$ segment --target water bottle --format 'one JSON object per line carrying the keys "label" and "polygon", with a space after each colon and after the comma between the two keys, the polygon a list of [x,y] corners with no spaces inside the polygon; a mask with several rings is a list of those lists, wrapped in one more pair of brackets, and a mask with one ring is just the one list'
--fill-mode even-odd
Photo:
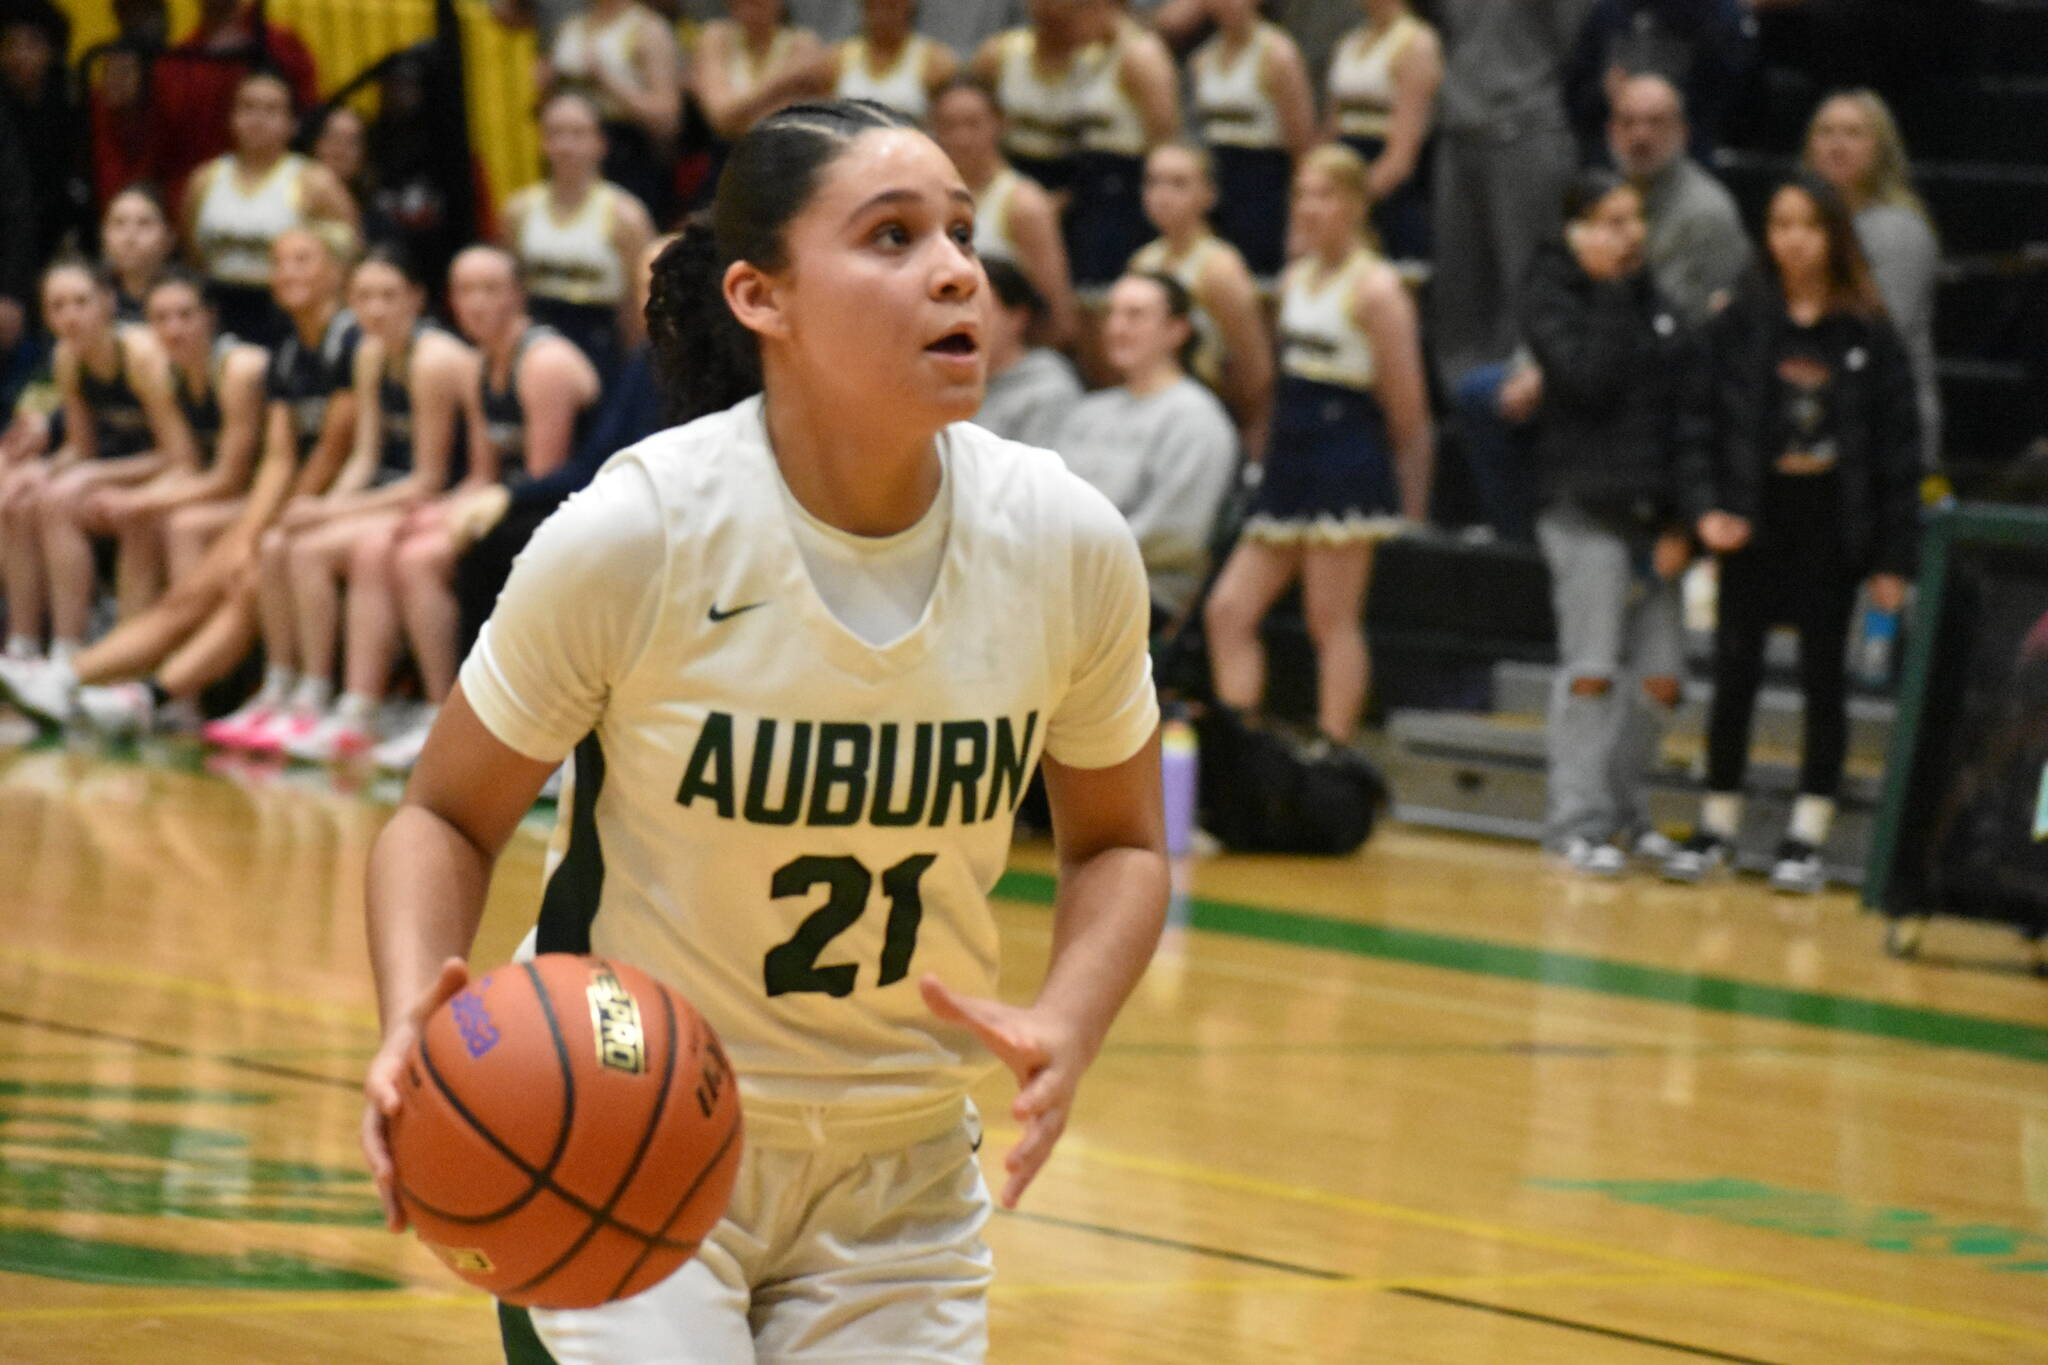
{"label": "water bottle", "polygon": [[1193,728],[1184,720],[1176,718],[1164,721],[1161,734],[1162,783],[1167,850],[1172,857],[1185,856],[1191,849],[1196,820],[1198,777],[1198,748]]}
{"label": "water bottle", "polygon": [[1890,683],[1899,625],[1899,613],[1871,606],[1865,609],[1862,635],[1857,648],[1857,672],[1860,679],[1867,687],[1880,688]]}

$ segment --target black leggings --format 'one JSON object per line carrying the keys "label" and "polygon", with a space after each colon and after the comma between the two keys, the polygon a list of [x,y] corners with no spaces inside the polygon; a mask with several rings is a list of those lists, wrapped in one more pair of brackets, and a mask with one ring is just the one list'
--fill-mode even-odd
{"label": "black leggings", "polygon": [[1712,673],[1715,688],[1709,718],[1707,786],[1711,792],[1740,791],[1746,774],[1755,701],[1762,678],[1765,641],[1771,625],[1790,624],[1799,633],[1799,674],[1805,707],[1800,792],[1830,798],[1838,792],[1844,768],[1848,740],[1846,650],[1855,596],[1855,577],[1838,564],[1817,572],[1811,553],[1792,557],[1760,547],[1722,558]]}

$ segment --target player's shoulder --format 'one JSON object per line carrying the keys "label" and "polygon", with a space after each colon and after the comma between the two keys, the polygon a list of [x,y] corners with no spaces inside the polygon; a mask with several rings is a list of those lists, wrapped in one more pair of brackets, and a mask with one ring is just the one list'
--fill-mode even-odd
{"label": "player's shoulder", "polygon": [[951,471],[959,479],[964,504],[976,518],[1009,523],[1021,537],[1045,536],[1053,544],[1052,533],[1063,531],[1075,540],[1089,542],[1129,534],[1122,516],[1104,495],[1071,471],[1055,451],[1004,438],[971,423],[956,423],[945,431]]}
{"label": "player's shoulder", "polygon": [[756,396],[730,408],[654,433],[610,456],[596,480],[626,480],[660,508],[665,518],[680,534],[737,516],[744,518],[755,504],[775,497],[771,455],[767,449],[760,412],[760,399]]}

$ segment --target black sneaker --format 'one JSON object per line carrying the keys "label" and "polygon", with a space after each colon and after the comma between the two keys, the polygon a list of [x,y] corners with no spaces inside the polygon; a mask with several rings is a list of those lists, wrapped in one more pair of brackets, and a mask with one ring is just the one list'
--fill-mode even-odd
{"label": "black sneaker", "polygon": [[1726,870],[1732,865],[1734,850],[1730,842],[1716,835],[1702,831],[1694,834],[1682,844],[1663,862],[1662,875],[1665,880],[1684,883],[1698,883]]}
{"label": "black sneaker", "polygon": [[1771,887],[1776,891],[1789,894],[1819,894],[1827,884],[1825,870],[1819,848],[1800,840],[1788,838],[1779,846],[1770,878]]}

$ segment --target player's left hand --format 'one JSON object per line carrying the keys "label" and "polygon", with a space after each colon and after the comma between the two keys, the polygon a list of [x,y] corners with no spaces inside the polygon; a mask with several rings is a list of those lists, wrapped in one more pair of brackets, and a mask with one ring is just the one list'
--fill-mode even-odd
{"label": "player's left hand", "polygon": [[959,995],[929,974],[920,979],[920,990],[927,1005],[939,1019],[970,1028],[1015,1075],[1021,1088],[1010,1112],[1024,1127],[1024,1135],[1004,1160],[1009,1175],[999,1199],[1004,1208],[1013,1210],[1051,1153],[1064,1130],[1081,1077],[1091,1059],[1083,1041],[1072,1028],[1048,1014],[994,1000]]}

